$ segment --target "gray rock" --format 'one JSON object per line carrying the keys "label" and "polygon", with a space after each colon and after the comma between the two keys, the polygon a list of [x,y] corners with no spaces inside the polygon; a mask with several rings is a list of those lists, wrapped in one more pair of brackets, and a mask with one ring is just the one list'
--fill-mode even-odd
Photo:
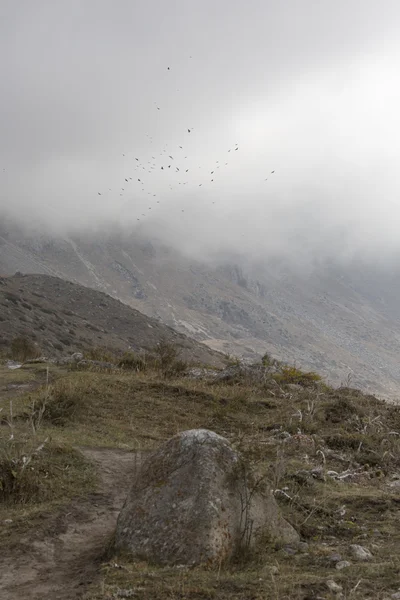
{"label": "gray rock", "polygon": [[40,357],[34,358],[26,360],[23,364],[35,364],[44,363],[48,362],[48,358],[44,356],[42,356]]}
{"label": "gray rock", "polygon": [[357,544],[352,544],[354,545],[350,545],[350,549],[354,558],[360,561],[365,561],[370,560],[374,557],[373,556],[369,549]]}
{"label": "gray rock", "polygon": [[337,553],[335,553],[329,556],[329,558],[330,562],[334,563],[338,563],[343,560],[342,559],[341,555]]}
{"label": "gray rock", "polygon": [[83,360],[83,354],[79,352],[76,352],[70,356],[64,357],[57,360],[56,363],[59,365],[63,365],[76,364],[81,361]]}
{"label": "gray rock", "polygon": [[86,367],[90,366],[95,367],[99,369],[116,369],[117,367],[116,365],[110,362],[104,361],[92,360],[88,360],[84,359],[86,360],[81,360],[77,363],[78,367]]}
{"label": "gray rock", "polygon": [[216,370],[196,367],[188,369],[185,373],[186,376],[192,379],[207,380],[211,380],[218,376],[220,372]]}
{"label": "gray rock", "polygon": [[326,585],[330,591],[334,593],[338,593],[342,591],[342,589],[343,589],[341,585],[336,583],[334,580],[327,580],[326,583]]}
{"label": "gray rock", "polygon": [[336,568],[337,570],[341,570],[347,568],[351,566],[351,562],[343,560],[340,561],[336,563]]}
{"label": "gray rock", "polygon": [[251,546],[265,536],[281,544],[297,543],[299,539],[297,532],[282,517],[270,489],[250,495],[253,490],[246,478],[241,458],[226,439],[208,430],[200,429],[182,432],[166,442],[146,459],[135,479],[118,519],[115,540],[116,548],[130,552],[134,556],[162,564],[176,565],[213,564],[231,556],[244,544]]}
{"label": "gray rock", "polygon": [[255,383],[262,383],[271,379],[271,373],[276,370],[271,367],[266,367],[259,364],[251,364],[239,363],[241,364],[232,365],[224,369],[215,376],[214,381],[226,382],[239,380],[241,381],[246,380]]}

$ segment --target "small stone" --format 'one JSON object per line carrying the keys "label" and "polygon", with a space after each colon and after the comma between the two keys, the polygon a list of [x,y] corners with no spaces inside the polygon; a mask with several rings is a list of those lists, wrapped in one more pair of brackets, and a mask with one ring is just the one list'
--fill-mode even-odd
{"label": "small stone", "polygon": [[373,556],[369,549],[357,544],[352,544],[354,545],[350,545],[350,549],[354,558],[358,560],[363,561],[372,560]]}
{"label": "small stone", "polygon": [[299,552],[303,553],[307,553],[309,549],[309,544],[306,542],[300,542],[297,544],[297,548]]}
{"label": "small stone", "polygon": [[337,570],[341,570],[347,568],[351,566],[351,562],[343,560],[344,561],[340,560],[342,561],[337,562],[336,567]]}
{"label": "small stone", "polygon": [[265,565],[261,570],[261,574],[265,576],[270,575],[274,576],[278,574],[279,574],[279,567],[275,565]]}
{"label": "small stone", "polygon": [[328,588],[331,592],[338,593],[342,591],[342,586],[338,584],[333,580],[328,580],[327,579],[326,584]]}
{"label": "small stone", "polygon": [[340,554],[336,553],[333,554],[329,556],[329,560],[334,563],[338,563],[338,562],[342,561],[342,558]]}

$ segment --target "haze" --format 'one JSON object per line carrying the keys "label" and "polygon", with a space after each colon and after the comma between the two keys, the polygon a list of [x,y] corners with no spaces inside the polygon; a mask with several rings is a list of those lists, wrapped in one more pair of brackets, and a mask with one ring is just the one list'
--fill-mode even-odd
{"label": "haze", "polygon": [[38,0],[0,3],[0,46],[2,58],[2,92],[0,98],[0,210],[29,223],[44,223],[46,231],[63,232],[117,223],[160,236],[181,248],[197,253],[240,252],[258,257],[268,253],[349,258],[356,256],[386,259],[400,251],[399,221],[400,99],[400,3],[396,0],[337,0],[227,1],[137,1],[72,0],[64,2]]}

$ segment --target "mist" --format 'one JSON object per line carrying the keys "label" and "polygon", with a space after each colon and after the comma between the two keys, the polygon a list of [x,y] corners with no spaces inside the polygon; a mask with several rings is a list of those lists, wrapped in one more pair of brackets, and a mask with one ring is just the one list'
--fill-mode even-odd
{"label": "mist", "polygon": [[389,261],[399,254],[400,182],[399,162],[400,48],[400,4],[396,1],[354,0],[254,1],[156,1],[142,2],[93,0],[62,2],[38,0],[34,2],[2,2],[0,10],[0,47],[3,58],[0,110],[0,212],[51,234],[104,231],[114,226],[155,237],[195,256],[208,257],[233,252],[255,259],[281,255],[307,261],[329,258]]}

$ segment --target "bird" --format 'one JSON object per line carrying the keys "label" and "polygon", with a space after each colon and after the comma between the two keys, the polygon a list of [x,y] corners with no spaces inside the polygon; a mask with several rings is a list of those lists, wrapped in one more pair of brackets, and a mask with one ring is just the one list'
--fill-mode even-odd
{"label": "bird", "polygon": [[213,180],[215,179],[211,179],[211,182],[215,181]]}
{"label": "bird", "polygon": [[275,173],[274,169],[272,172],[271,170],[271,174]]}
{"label": "bird", "polygon": [[181,149],[183,149],[183,147],[181,146],[178,147]]}
{"label": "bird", "polygon": [[209,174],[213,174],[215,172],[213,171]]}
{"label": "bird", "polygon": [[188,130],[188,133],[191,133],[191,129],[188,128],[187,132]]}
{"label": "bird", "polygon": [[134,159],[137,161],[139,161],[139,159],[137,158]]}
{"label": "bird", "polygon": [[268,178],[266,178],[265,181],[268,181]]}
{"label": "bird", "polygon": [[199,184],[199,187],[203,186],[201,185],[203,184]]}
{"label": "bird", "polygon": [[102,195],[99,191],[98,194],[100,197]]}
{"label": "bird", "polygon": [[164,168],[165,167],[161,166],[161,170],[164,170]]}
{"label": "bird", "polygon": [[236,147],[235,150],[236,152],[238,149],[238,147]]}
{"label": "bird", "polygon": [[190,170],[188,169],[187,168],[185,172],[188,172]]}
{"label": "bird", "polygon": [[171,168],[171,165],[168,165],[168,168]]}
{"label": "bird", "polygon": [[228,152],[231,152],[231,149],[229,149]]}
{"label": "bird", "polygon": [[128,182],[128,180],[129,179],[125,178],[125,181]]}
{"label": "bird", "polygon": [[180,170],[177,166],[176,169],[176,171],[179,171]]}
{"label": "bird", "polygon": [[167,70],[170,70],[170,67],[168,65]]}
{"label": "bird", "polygon": [[173,160],[173,158],[170,154],[169,157],[169,158]]}
{"label": "bird", "polygon": [[138,178],[138,182],[141,182],[141,179]]}

